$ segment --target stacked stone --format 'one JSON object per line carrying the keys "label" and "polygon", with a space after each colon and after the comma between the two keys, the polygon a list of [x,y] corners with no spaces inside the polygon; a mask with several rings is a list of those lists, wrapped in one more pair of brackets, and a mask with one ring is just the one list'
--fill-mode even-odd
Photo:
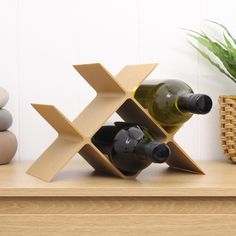
{"label": "stacked stone", "polygon": [[7,91],[4,88],[0,87],[0,164],[5,164],[9,163],[14,156],[16,152],[17,148],[17,141],[15,136],[12,132],[8,130],[12,124],[13,120],[12,116],[9,111],[3,108],[7,103],[9,99],[9,95]]}

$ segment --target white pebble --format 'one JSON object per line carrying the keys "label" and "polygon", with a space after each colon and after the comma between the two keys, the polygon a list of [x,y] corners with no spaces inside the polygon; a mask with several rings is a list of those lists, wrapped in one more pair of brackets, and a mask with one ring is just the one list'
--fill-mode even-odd
{"label": "white pebble", "polygon": [[3,108],[7,103],[9,99],[9,94],[8,93],[4,88],[0,87],[0,108]]}

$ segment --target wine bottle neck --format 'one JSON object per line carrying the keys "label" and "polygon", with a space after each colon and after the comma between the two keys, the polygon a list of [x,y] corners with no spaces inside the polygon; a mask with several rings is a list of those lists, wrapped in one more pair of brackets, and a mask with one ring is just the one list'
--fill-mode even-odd
{"label": "wine bottle neck", "polygon": [[134,127],[130,127],[128,130],[122,129],[118,132],[114,139],[114,143],[113,147],[115,152],[118,153],[134,153],[140,156],[144,157],[152,162],[161,163],[166,162],[170,155],[170,150],[168,146],[165,144],[163,144],[153,140],[148,141],[144,141],[144,133],[140,128]]}
{"label": "wine bottle neck", "polygon": [[212,106],[212,101],[210,97],[206,95],[202,94],[185,94],[187,95],[182,95],[178,97],[177,102],[177,106],[180,111],[184,113],[189,112],[189,113],[200,114],[205,114],[209,112],[211,110]]}
{"label": "wine bottle neck", "polygon": [[141,142],[136,145],[135,149],[135,153],[140,154],[138,155],[143,155],[149,158],[152,162],[157,163],[163,163],[167,161],[170,155],[170,151],[169,147],[165,144],[161,143],[161,144],[155,141],[149,141],[151,142],[143,143]]}

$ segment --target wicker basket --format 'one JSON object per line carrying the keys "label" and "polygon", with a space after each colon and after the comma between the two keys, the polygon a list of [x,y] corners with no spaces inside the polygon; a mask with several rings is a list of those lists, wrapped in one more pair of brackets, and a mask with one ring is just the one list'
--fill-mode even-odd
{"label": "wicker basket", "polygon": [[219,98],[220,108],[220,112],[221,132],[221,139],[224,152],[226,157],[228,157],[232,162],[236,163],[236,96],[220,96]]}

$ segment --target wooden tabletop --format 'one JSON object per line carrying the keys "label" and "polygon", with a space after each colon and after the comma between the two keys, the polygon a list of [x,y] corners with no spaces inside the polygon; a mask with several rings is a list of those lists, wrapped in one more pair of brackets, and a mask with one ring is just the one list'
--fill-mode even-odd
{"label": "wooden tabletop", "polygon": [[236,196],[236,166],[225,160],[219,161],[198,161],[199,166],[201,166],[207,175],[192,174],[179,171],[168,168],[165,164],[160,165],[153,164],[147,168],[138,176],[136,180],[125,180],[96,173],[93,170],[83,159],[79,160],[72,160],[52,182],[48,183],[40,180],[25,173],[32,163],[31,161],[13,161],[9,164],[0,166],[0,197],[5,196],[86,196],[92,197],[107,196],[167,196]]}

